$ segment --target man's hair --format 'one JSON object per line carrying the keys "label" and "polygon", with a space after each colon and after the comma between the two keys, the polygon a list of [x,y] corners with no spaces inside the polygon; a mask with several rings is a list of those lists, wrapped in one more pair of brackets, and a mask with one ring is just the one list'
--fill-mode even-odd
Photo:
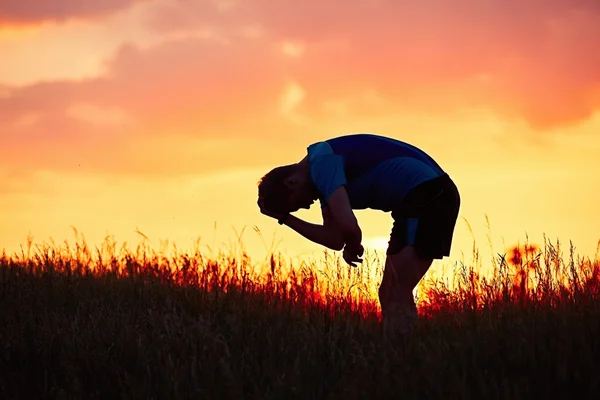
{"label": "man's hair", "polygon": [[263,176],[258,183],[258,193],[259,199],[263,199],[265,208],[278,213],[285,213],[290,211],[286,209],[286,201],[288,197],[292,192],[290,188],[286,186],[284,180],[295,172],[295,164],[291,164],[275,168]]}

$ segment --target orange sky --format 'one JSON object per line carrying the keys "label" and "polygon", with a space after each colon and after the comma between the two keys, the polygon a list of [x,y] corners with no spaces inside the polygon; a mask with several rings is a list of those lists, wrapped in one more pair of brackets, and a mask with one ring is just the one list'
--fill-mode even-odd
{"label": "orange sky", "polygon": [[[596,204],[600,191],[600,46],[600,3],[594,0],[419,1],[371,0],[344,1],[198,0],[59,0],[34,6],[19,0],[3,0],[0,11],[0,247],[15,251],[31,231],[37,241],[72,239],[71,224],[84,233],[90,243],[99,243],[108,232],[120,240],[138,241],[137,227],[156,244],[166,238],[186,249],[196,239],[218,246],[235,238],[233,229],[248,228],[243,239],[251,253],[262,257],[266,251],[251,226],[258,226],[266,238],[283,239],[280,248],[293,256],[321,249],[259,214],[256,204],[256,181],[272,167],[301,159],[310,143],[345,133],[372,132],[405,140],[426,150],[452,175],[464,200],[451,261],[471,252],[473,240],[462,218],[469,220],[482,253],[487,249],[485,214],[490,218],[495,253],[529,235],[535,242],[545,233],[554,239],[573,240],[581,254],[593,256],[600,236],[600,213]],[[383,242],[392,224],[389,215],[372,211],[357,212],[368,246]],[[319,209],[299,213],[319,222]]]}

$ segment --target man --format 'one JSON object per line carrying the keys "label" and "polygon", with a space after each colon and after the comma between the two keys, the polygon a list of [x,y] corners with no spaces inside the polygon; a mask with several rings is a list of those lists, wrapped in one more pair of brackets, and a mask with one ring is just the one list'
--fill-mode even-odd
{"label": "man", "polygon": [[[260,180],[258,188],[258,204],[262,213],[276,219],[310,240],[337,251],[343,250],[343,259],[354,267],[363,254],[362,234],[353,209],[373,209],[391,213],[394,222],[390,237],[383,277],[379,290],[379,300],[382,308],[384,333],[385,337],[407,334],[417,321],[417,311],[412,291],[435,260],[449,255],[460,204],[458,189],[448,175],[431,157],[421,150],[405,142],[371,134],[353,134],[330,139],[307,146],[307,156],[297,163],[274,168]],[[323,224],[319,225],[304,221],[290,214],[302,208],[308,209],[317,198],[321,205]]]}

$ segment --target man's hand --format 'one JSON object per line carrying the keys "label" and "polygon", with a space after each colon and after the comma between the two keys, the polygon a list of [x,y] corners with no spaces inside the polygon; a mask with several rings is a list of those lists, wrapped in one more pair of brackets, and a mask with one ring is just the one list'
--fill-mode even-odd
{"label": "man's hand", "polygon": [[261,198],[259,198],[257,203],[262,214],[278,220],[284,216],[284,215],[280,213],[274,212],[264,207],[264,200]]}
{"label": "man's hand", "polygon": [[361,258],[364,252],[364,247],[360,244],[354,246],[350,246],[346,245],[343,251],[343,257],[346,262],[353,267],[357,267],[356,263],[363,263]]}

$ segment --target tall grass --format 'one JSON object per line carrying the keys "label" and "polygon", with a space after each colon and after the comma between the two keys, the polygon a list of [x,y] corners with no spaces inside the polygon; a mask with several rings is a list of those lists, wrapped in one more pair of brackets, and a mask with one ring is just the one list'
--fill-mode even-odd
{"label": "tall grass", "polygon": [[418,288],[420,324],[404,343],[392,345],[382,342],[377,291],[383,260],[370,254],[359,268],[350,268],[334,254],[324,253],[322,258],[299,262],[284,259],[280,252],[256,263],[242,250],[204,252],[199,247],[183,253],[174,246],[155,250],[143,242],[132,248],[108,238],[93,249],[81,238],[74,243],[31,245],[16,254],[0,256],[0,397],[5,398],[359,398],[529,398],[534,395],[572,398],[575,390],[592,399],[600,393],[600,348],[597,342],[600,324],[600,262],[576,256],[571,245],[565,258],[560,242],[545,241],[542,247],[526,244],[485,263],[474,248],[473,263],[458,262],[450,280],[427,277]]}

